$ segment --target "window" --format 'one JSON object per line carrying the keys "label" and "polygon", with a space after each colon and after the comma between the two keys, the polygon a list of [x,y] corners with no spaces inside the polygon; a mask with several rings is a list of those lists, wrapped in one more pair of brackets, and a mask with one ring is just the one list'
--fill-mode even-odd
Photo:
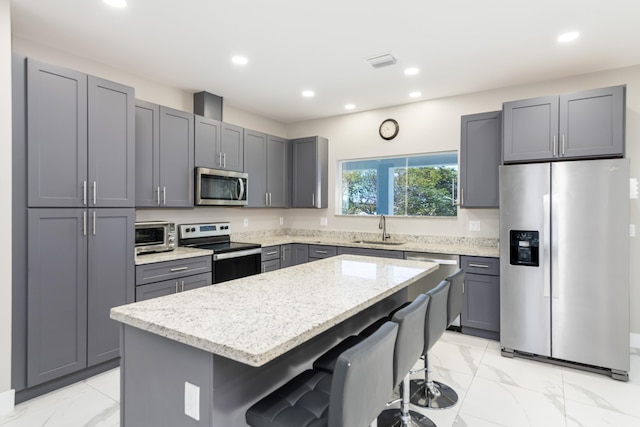
{"label": "window", "polygon": [[350,215],[382,215],[415,216],[456,216],[457,212],[455,201],[457,190],[458,160],[456,151],[446,153],[426,154],[404,157],[353,160],[340,162],[341,178],[341,214]]}

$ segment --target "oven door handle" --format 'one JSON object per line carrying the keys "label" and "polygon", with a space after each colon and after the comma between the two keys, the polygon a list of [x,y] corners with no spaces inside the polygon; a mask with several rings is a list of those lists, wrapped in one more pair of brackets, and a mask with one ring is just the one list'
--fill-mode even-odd
{"label": "oven door handle", "polygon": [[259,246],[259,248],[236,251],[217,254],[213,254],[213,260],[215,261],[229,259],[257,254],[261,254],[262,250]]}

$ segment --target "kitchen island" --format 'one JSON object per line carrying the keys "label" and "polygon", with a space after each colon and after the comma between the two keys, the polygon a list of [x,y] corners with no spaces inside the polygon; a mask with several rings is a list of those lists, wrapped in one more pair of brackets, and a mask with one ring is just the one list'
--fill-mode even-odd
{"label": "kitchen island", "polygon": [[244,413],[250,405],[303,370],[309,368],[314,359],[341,339],[364,329],[367,325],[407,300],[407,287],[417,285],[438,267],[434,263],[344,255],[263,274],[244,278],[182,293],[114,308],[110,316],[121,323],[121,423],[122,427],[167,425],[194,426],[245,426]]}

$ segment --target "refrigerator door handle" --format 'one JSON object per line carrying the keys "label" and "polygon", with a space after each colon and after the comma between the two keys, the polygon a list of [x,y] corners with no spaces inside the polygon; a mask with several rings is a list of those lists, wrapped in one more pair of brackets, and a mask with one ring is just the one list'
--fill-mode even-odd
{"label": "refrigerator door handle", "polygon": [[548,299],[551,295],[551,286],[550,261],[549,257],[550,253],[550,235],[551,231],[550,224],[551,206],[549,193],[543,196],[543,210],[545,214],[543,216],[543,240],[542,245],[543,253],[541,254],[542,266],[545,272],[544,277],[543,296]]}

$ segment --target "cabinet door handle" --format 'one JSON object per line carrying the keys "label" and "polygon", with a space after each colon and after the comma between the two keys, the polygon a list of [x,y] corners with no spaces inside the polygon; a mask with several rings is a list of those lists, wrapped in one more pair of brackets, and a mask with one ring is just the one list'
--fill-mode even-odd
{"label": "cabinet door handle", "polygon": [[273,205],[272,204],[272,193],[268,193],[269,201],[269,206]]}
{"label": "cabinet door handle", "polygon": [[463,280],[462,287],[462,292],[464,295],[465,291],[465,283]]}
{"label": "cabinet door handle", "polygon": [[273,251],[271,252],[267,252],[266,254],[267,256],[272,255],[278,254],[277,253],[277,251]]}
{"label": "cabinet door handle", "polygon": [[266,265],[264,264],[262,264],[262,273],[264,273],[266,268]]}
{"label": "cabinet door handle", "polygon": [[94,209],[93,214],[93,233],[92,233],[95,237],[96,233],[96,212]]}
{"label": "cabinet door handle", "polygon": [[315,207],[315,193],[312,193],[312,206]]}
{"label": "cabinet door handle", "polygon": [[181,291],[184,292],[184,280],[182,280],[181,285]]}
{"label": "cabinet door handle", "polygon": [[97,182],[95,181],[93,181],[93,205],[95,206],[97,203]]}
{"label": "cabinet door handle", "polygon": [[183,271],[188,270],[189,267],[185,266],[183,267],[178,267],[170,269],[171,272]]}
{"label": "cabinet door handle", "polygon": [[556,135],[553,136],[552,149],[552,156],[555,157],[557,156],[557,144]]}
{"label": "cabinet door handle", "polygon": [[176,281],[175,284],[175,293],[178,293],[179,292],[178,287],[178,281]]}
{"label": "cabinet door handle", "polygon": [[222,167],[222,152],[219,152],[219,167]]}
{"label": "cabinet door handle", "polygon": [[160,186],[158,186],[157,189],[157,205],[160,206]]}
{"label": "cabinet door handle", "polygon": [[469,263],[468,265],[469,267],[482,268],[489,268],[490,266],[488,265],[472,263]]}
{"label": "cabinet door handle", "polygon": [[561,153],[564,158],[565,152],[565,136],[563,133],[562,138],[562,140]]}
{"label": "cabinet door handle", "polygon": [[86,217],[87,213],[85,210],[83,213],[83,236],[86,236],[87,234],[87,229],[86,231],[87,223],[87,219]]}
{"label": "cabinet door handle", "polygon": [[166,187],[163,187],[163,205],[166,205]]}
{"label": "cabinet door handle", "polygon": [[265,193],[265,206],[268,206],[268,193]]}
{"label": "cabinet door handle", "polygon": [[87,205],[87,180],[83,181],[83,205]]}
{"label": "cabinet door handle", "polygon": [[464,206],[464,188],[461,188],[460,191],[460,205],[463,206]]}
{"label": "cabinet door handle", "polygon": [[223,153],[223,168],[226,168],[226,153]]}
{"label": "cabinet door handle", "polygon": [[281,259],[282,261],[286,261],[286,251],[284,247],[281,247]]}
{"label": "cabinet door handle", "polygon": [[328,254],[328,251],[315,250],[315,253],[320,254]]}

